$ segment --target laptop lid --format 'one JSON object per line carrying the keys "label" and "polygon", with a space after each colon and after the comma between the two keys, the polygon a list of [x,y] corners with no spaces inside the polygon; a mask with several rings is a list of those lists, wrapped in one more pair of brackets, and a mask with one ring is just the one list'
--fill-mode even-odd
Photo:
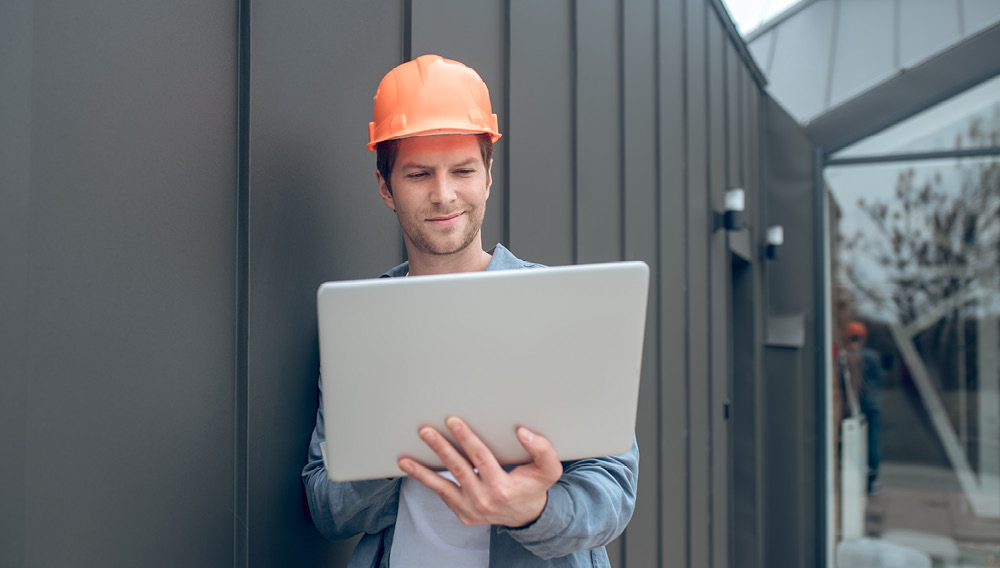
{"label": "laptop lid", "polygon": [[626,453],[632,446],[635,423],[648,291],[648,265],[638,261],[557,267],[323,283],[317,296],[326,442],[324,452],[329,479],[343,481],[401,476],[396,460],[405,454],[431,467],[442,467],[435,454],[417,437],[422,425],[433,425],[454,443],[443,422],[452,415],[462,417],[506,466],[531,461],[514,433],[522,425],[548,438],[562,461]]}

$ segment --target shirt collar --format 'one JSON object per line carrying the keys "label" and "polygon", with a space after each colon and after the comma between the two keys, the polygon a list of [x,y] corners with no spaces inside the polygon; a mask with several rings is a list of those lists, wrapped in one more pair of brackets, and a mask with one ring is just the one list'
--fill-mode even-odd
{"label": "shirt collar", "polygon": [[[524,263],[518,259],[507,249],[503,245],[498,243],[494,248],[488,251],[492,258],[485,269],[486,271],[499,270],[505,270],[517,268],[521,268]],[[382,278],[391,277],[404,277],[408,275],[409,270],[408,261],[391,269],[381,276]]]}

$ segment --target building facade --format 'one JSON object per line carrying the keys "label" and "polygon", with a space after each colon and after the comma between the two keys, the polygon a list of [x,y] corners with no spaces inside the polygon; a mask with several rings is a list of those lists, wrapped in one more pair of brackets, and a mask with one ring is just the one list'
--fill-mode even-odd
{"label": "building facade", "polygon": [[[398,226],[377,196],[373,155],[364,148],[374,88],[388,68],[421,53],[438,53],[477,68],[489,86],[504,137],[498,144],[483,243],[502,242],[523,258],[552,265],[644,259],[652,276],[637,432],[641,453],[639,500],[631,526],[610,549],[614,566],[823,566],[823,406],[815,379],[823,360],[821,229],[813,143],[765,90],[765,81],[716,0],[587,0],[482,2],[385,0],[349,4],[311,0],[54,3],[14,0],[0,4],[0,165],[4,187],[0,195],[0,373],[0,450],[8,467],[0,468],[0,564],[7,566],[212,566],[343,565],[353,543],[327,543],[311,525],[299,476],[317,404],[316,288],[324,281],[377,276],[404,257]],[[719,225],[728,189],[744,189],[746,226],[736,231]],[[770,226],[783,226],[785,240],[776,259],[766,257],[765,234]]]}

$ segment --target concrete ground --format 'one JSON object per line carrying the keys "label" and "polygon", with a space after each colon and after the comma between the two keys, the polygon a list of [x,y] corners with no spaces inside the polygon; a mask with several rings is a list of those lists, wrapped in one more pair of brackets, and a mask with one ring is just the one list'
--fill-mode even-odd
{"label": "concrete ground", "polygon": [[866,509],[866,532],[868,536],[896,543],[923,551],[932,556],[935,568],[969,568],[1000,567],[1000,520],[977,517],[972,511],[962,492],[957,479],[950,468],[896,463],[883,463],[880,472],[881,492],[869,496]]}

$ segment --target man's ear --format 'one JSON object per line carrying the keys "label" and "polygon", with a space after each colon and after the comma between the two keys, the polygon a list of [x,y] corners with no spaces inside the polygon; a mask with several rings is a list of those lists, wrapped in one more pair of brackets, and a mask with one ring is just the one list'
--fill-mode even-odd
{"label": "man's ear", "polygon": [[380,195],[388,208],[395,211],[395,207],[392,194],[386,181],[382,176],[380,172],[376,171],[376,176],[378,183],[378,190]]}
{"label": "man's ear", "polygon": [[489,163],[487,167],[486,194],[486,198],[488,199],[490,194],[490,190],[492,185],[492,171],[493,159],[491,158]]}

